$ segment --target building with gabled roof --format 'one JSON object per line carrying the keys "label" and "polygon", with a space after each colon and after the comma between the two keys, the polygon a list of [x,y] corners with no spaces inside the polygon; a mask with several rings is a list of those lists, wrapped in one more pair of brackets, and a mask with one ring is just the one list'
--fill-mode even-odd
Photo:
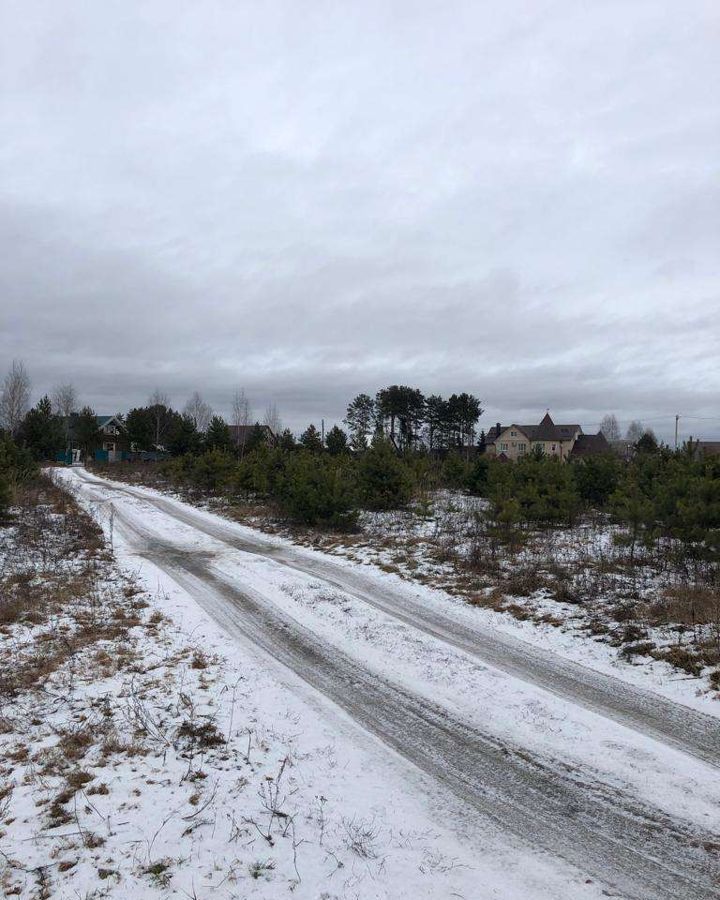
{"label": "building with gabled roof", "polygon": [[570,456],[573,459],[612,453],[612,448],[602,431],[595,434],[580,434],[577,438],[572,448]]}
{"label": "building with gabled roof", "polygon": [[269,446],[274,446],[277,441],[277,436],[269,426],[265,424],[256,423],[251,425],[229,425],[228,428],[231,440],[234,445],[239,448],[244,448],[254,438],[256,434],[262,435],[263,442]]}
{"label": "building with gabled roof", "polygon": [[704,458],[720,456],[720,441],[703,441],[699,440],[693,441],[691,437],[689,442],[694,454],[698,458]]}
{"label": "building with gabled roof", "polygon": [[584,435],[580,424],[555,424],[548,411],[538,425],[521,425],[515,424],[504,426],[499,423],[489,429],[486,439],[486,452],[490,455],[514,461],[532,451],[540,452],[566,461],[572,456],[587,456],[610,451],[603,435]]}

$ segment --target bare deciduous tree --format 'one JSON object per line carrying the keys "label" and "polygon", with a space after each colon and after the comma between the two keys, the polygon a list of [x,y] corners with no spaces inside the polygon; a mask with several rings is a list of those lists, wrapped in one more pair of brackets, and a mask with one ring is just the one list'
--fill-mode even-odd
{"label": "bare deciduous tree", "polygon": [[267,406],[264,419],[264,424],[272,430],[274,436],[278,436],[282,429],[282,423],[280,417],[279,412],[275,403],[271,402]]}
{"label": "bare deciduous tree", "polygon": [[31,381],[24,364],[21,360],[14,360],[11,367],[5,378],[0,396],[0,426],[12,434],[16,433],[29,408],[31,391]]}
{"label": "bare deciduous tree", "polygon": [[66,419],[77,410],[77,393],[75,388],[71,383],[57,385],[54,389],[52,399],[53,413]]}
{"label": "bare deciduous tree", "polygon": [[251,408],[247,397],[243,389],[238,389],[234,395],[232,405],[232,423],[235,428],[235,437],[238,451],[241,457],[243,456],[246,439],[247,427],[250,423],[252,414]]}
{"label": "bare deciduous tree", "polygon": [[646,431],[641,421],[637,420],[633,420],[628,426],[626,434],[626,440],[633,443],[637,443]]}
{"label": "bare deciduous tree", "polygon": [[169,408],[169,399],[168,395],[156,388],[153,393],[149,398],[148,405],[151,406],[162,405]]}
{"label": "bare deciduous tree", "polygon": [[156,388],[150,397],[147,405],[151,408],[153,424],[155,432],[155,447],[160,446],[167,421],[169,417],[169,396]]}
{"label": "bare deciduous tree", "polygon": [[204,434],[207,430],[211,419],[213,415],[213,411],[209,404],[202,398],[198,391],[195,391],[184,407],[184,413],[192,419],[198,432]]}
{"label": "bare deciduous tree", "polygon": [[615,414],[606,414],[601,421],[599,428],[600,431],[608,441],[616,441],[620,439],[621,435],[617,418]]}

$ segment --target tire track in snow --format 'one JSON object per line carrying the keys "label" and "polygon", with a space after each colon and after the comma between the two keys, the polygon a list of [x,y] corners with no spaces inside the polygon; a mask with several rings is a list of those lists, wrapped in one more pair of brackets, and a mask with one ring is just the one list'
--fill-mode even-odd
{"label": "tire track in snow", "polygon": [[[591,784],[560,766],[554,768],[519,749],[486,736],[433,703],[380,677],[282,612],[256,592],[242,587],[213,569],[211,554],[181,548],[123,513],[122,507],[115,509],[115,522],[133,548],[185,588],[228,634],[252,643],[349,714],[354,721],[445,787],[466,804],[531,845],[571,862],[582,872],[629,897],[647,900],[720,897],[717,861],[702,849],[703,842],[717,839],[674,822],[663,813],[595,782]],[[107,485],[95,482],[106,494]]]}
{"label": "tire track in snow", "polygon": [[444,642],[482,662],[575,703],[720,768],[720,720],[666,699],[659,695],[543,650],[510,635],[480,626],[470,627],[452,616],[451,608],[445,613],[417,602],[366,575],[335,563],[320,555],[308,555],[266,540],[240,536],[230,523],[210,520],[189,506],[75,470],[82,482],[129,495],[150,504],[164,513],[240,551],[268,558],[282,565],[326,582],[408,625]]}

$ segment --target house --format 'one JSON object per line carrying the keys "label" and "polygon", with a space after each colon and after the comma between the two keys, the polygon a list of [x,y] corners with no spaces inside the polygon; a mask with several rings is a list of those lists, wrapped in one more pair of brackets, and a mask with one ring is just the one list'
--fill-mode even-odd
{"label": "house", "polygon": [[113,416],[96,416],[97,427],[102,436],[102,450],[107,451],[114,452],[120,449],[119,443],[123,428],[123,424],[121,418],[117,415]]}
{"label": "house", "polygon": [[581,433],[577,438],[572,448],[570,455],[570,459],[585,458],[591,456],[596,456],[612,452],[612,448],[602,431],[595,434],[587,434]]}
{"label": "house", "polygon": [[[120,458],[121,452],[121,443],[123,432],[123,425],[122,418],[118,415],[95,416],[95,420],[99,439],[97,446],[89,449],[94,450],[96,457],[100,454],[100,458],[113,461]],[[79,415],[75,413],[65,419],[67,439],[67,447],[65,452],[58,454],[58,460],[69,462],[79,462],[84,451],[78,433]]]}
{"label": "house", "polygon": [[720,456],[720,441],[703,441],[699,440],[693,441],[691,437],[689,443],[692,448],[693,453],[696,458],[702,459],[710,457]]}
{"label": "house", "polygon": [[267,425],[261,425],[259,423],[251,425],[229,425],[228,427],[233,444],[238,448],[242,448],[251,443],[255,435],[256,429],[260,429],[265,443],[269,446],[274,446],[276,442],[276,436],[272,429]]}
{"label": "house", "polygon": [[504,426],[498,423],[489,430],[486,439],[486,451],[489,455],[504,459],[515,460],[532,451],[539,451],[565,461],[571,458],[582,457],[608,452],[610,448],[602,434],[584,435],[580,424],[555,424],[548,412],[538,425],[519,425],[515,424]]}

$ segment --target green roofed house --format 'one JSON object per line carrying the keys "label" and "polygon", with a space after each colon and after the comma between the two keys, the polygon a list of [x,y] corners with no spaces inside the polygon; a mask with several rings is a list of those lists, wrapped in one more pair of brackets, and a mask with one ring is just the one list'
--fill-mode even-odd
{"label": "green roofed house", "polygon": [[104,460],[115,461],[121,458],[121,441],[123,433],[123,427],[122,418],[118,415],[96,415],[97,438],[94,447],[83,447],[79,432],[80,416],[74,412],[65,422],[67,435],[67,447],[64,453],[58,455],[58,460],[70,463],[79,463],[85,450],[89,449],[96,457]]}

